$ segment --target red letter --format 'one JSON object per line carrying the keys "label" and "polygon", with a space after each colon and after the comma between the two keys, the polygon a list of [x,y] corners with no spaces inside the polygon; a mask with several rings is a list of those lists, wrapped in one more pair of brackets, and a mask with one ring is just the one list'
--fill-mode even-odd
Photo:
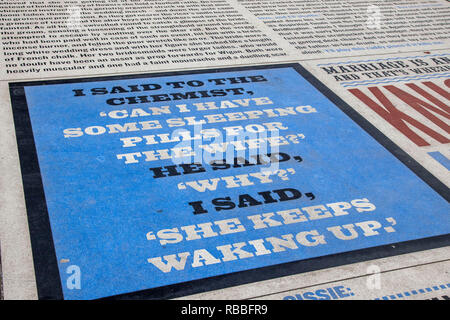
{"label": "red letter", "polygon": [[450,140],[446,138],[437,132],[397,109],[394,106],[381,91],[378,87],[370,87],[369,90],[382,104],[384,108],[379,105],[374,101],[358,89],[349,89],[349,91],[387,121],[398,130],[418,146],[427,146],[430,144],[408,127],[407,123],[415,127],[441,143],[448,143]]}

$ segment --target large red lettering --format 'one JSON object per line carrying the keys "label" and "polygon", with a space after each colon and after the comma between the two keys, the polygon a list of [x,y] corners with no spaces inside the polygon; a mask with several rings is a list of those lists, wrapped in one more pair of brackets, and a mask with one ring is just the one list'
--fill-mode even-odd
{"label": "large red lettering", "polygon": [[[426,146],[430,145],[429,143],[410,128],[407,124],[408,124],[418,129],[441,143],[450,143],[449,139],[403,112],[397,109],[392,103],[381,91],[378,87],[371,87],[367,89],[378,99],[382,106],[370,98],[359,89],[349,89],[350,92],[388,122],[414,143],[419,146]],[[393,93],[399,97],[400,94],[406,103],[428,117],[429,115],[434,120],[440,124],[444,124],[448,130],[448,126],[424,108],[425,103],[427,108],[434,111],[439,110],[439,114],[444,114],[442,110],[438,109],[423,101],[417,98],[411,99],[409,94],[393,86],[386,86]]]}

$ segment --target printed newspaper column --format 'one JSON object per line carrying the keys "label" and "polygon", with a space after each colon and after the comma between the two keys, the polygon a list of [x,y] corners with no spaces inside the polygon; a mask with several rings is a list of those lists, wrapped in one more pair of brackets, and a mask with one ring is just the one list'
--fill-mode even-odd
{"label": "printed newspaper column", "polygon": [[376,274],[377,266],[373,264],[372,269],[376,272],[348,280],[342,281],[338,281],[318,286],[313,286],[255,298],[256,299],[310,300],[339,300],[343,299],[348,300],[356,299],[373,300],[422,300],[426,299],[435,300],[450,300],[450,283],[446,274],[450,264],[448,261],[444,261],[398,270],[394,270]]}
{"label": "printed newspaper column", "polygon": [[298,57],[290,55],[291,46],[254,16],[233,1],[223,0],[195,0],[187,2],[177,1],[154,0],[154,1],[135,1],[131,4],[125,1],[81,2],[53,1],[25,2],[0,2],[0,9],[2,13],[0,47],[0,79],[25,79],[112,73],[137,72],[226,65],[262,63],[291,60]]}

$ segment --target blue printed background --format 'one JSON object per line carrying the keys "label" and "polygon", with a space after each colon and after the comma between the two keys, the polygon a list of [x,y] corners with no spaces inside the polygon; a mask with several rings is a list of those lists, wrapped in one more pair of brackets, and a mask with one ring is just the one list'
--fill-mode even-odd
{"label": "blue printed background", "polygon": [[[293,69],[281,68],[107,81],[34,86],[26,87],[26,94],[37,150],[58,261],[69,258],[70,263],[59,263],[61,279],[65,299],[91,299],[152,288],[239,271],[408,240],[446,234],[450,232],[449,204],[372,138]],[[281,169],[294,168],[296,172],[287,182],[274,178],[275,183],[228,189],[219,184],[218,190],[201,193],[191,189],[179,190],[175,187],[180,182],[256,172],[259,166],[213,171],[206,165],[207,173],[153,179],[149,168],[173,164],[170,160],[148,162],[126,165],[115,154],[173,147],[177,143],[129,148],[121,148],[120,137],[172,132],[164,122],[169,118],[242,111],[300,105],[310,105],[318,109],[317,113],[251,120],[247,123],[281,122],[290,129],[279,134],[303,133],[306,137],[301,143],[280,147],[280,151],[292,156],[301,155],[304,160],[301,164],[294,161],[281,163]],[[257,97],[269,97],[275,105],[183,113],[179,113],[172,107],[173,114],[129,119],[111,119],[99,116],[99,112],[120,109],[145,108],[146,105],[125,105],[113,108],[105,103],[107,95],[74,97],[72,90],[119,86],[176,81],[202,80],[207,84],[197,90],[218,89],[222,87],[212,85],[206,79],[249,76],[262,75],[269,81],[246,84],[229,85],[224,87],[243,87],[254,92],[253,96],[234,96],[156,103],[152,105],[173,105],[177,103],[216,101]],[[191,267],[192,260],[188,259],[185,270],[163,273],[147,262],[149,258],[189,251],[204,249],[217,254],[216,246],[306,231],[315,229],[326,235],[327,244],[282,252],[195,268]],[[362,198],[367,198],[378,208],[372,212],[352,213],[348,215],[252,231],[246,216]],[[146,234],[151,231],[215,221],[229,218],[239,218],[246,228],[244,232],[162,246],[156,241],[147,241]],[[236,201],[239,194],[255,195],[259,192],[293,187],[303,192],[313,192],[317,198],[313,200],[303,197],[294,201],[216,212],[209,203],[212,198],[229,196]],[[164,125],[162,129],[146,131],[99,135],[68,139],[63,136],[63,129],[150,120],[157,119]],[[326,233],[327,227],[376,219],[387,227],[386,217],[393,217],[397,222],[394,233],[381,232],[379,236],[365,237],[361,234],[356,240],[340,241]],[[80,290],[66,288],[67,265],[78,265],[82,273]],[[210,210],[208,214],[194,215],[188,202],[203,200]],[[204,125],[203,128],[219,128],[246,124],[245,120]],[[118,93],[114,96],[121,97],[156,93]],[[179,92],[187,90],[168,89],[157,93]]]}

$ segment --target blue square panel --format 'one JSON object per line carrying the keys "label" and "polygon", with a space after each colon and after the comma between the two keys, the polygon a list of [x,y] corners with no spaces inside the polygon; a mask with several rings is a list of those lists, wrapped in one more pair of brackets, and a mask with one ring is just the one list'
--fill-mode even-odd
{"label": "blue square panel", "polygon": [[[81,79],[15,84],[11,88],[28,211],[40,292],[51,292],[56,285],[63,299],[93,299],[120,295],[192,282],[251,270],[255,271],[277,265],[280,270],[289,263],[420,239],[446,235],[450,232],[449,203],[431,185],[408,167],[409,159],[399,151],[396,155],[381,143],[376,129],[352,115],[341,101],[297,64],[118,77]],[[46,261],[49,272],[43,272],[44,258],[49,250],[55,253]],[[242,283],[246,283],[245,273],[239,273]]]}

